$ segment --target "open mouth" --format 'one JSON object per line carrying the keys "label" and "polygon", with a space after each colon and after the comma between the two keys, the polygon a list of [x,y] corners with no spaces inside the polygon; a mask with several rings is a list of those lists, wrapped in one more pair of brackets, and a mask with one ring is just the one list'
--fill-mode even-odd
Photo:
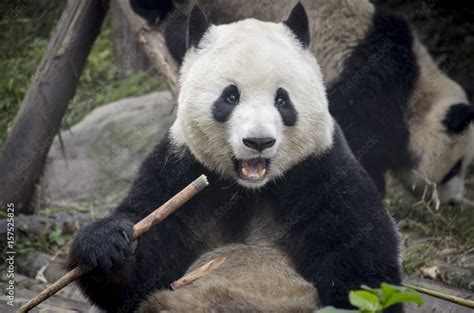
{"label": "open mouth", "polygon": [[237,160],[239,174],[242,179],[252,181],[256,181],[263,180],[266,176],[269,160],[261,158],[255,158],[253,159],[241,160]]}

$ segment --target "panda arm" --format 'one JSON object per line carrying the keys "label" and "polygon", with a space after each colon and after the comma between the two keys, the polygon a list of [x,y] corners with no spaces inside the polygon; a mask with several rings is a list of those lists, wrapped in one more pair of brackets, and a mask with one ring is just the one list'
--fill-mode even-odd
{"label": "panda arm", "polygon": [[[373,223],[379,223],[373,221],[355,228],[351,221],[340,223],[338,227],[333,227],[331,231],[324,233],[317,229],[322,229],[321,223],[309,223],[306,238],[303,242],[305,246],[304,250],[308,249],[303,267],[305,275],[316,285],[321,297],[322,303],[326,305],[333,305],[337,307],[348,307],[348,294],[350,290],[360,289],[363,284],[373,287],[379,287],[381,282],[387,282],[399,285],[398,255],[393,251],[389,251],[390,247],[396,247],[397,243],[394,238],[376,229]],[[322,214],[321,218],[331,218],[335,223],[337,218],[332,213]],[[353,232],[354,236],[346,236]]]}
{"label": "panda arm", "polygon": [[[336,131],[334,147],[322,157],[311,159],[299,166],[288,178],[287,184],[290,188],[281,202],[286,212],[281,223],[287,223],[285,228],[289,230],[285,245],[298,270],[305,279],[313,283],[317,289],[323,305],[330,305],[343,308],[350,308],[348,297],[349,291],[357,289],[363,284],[379,288],[381,281],[400,285],[399,251],[398,232],[367,172],[361,166],[352,155],[340,131]],[[391,312],[401,312],[401,307],[394,307]]]}
{"label": "panda arm", "polygon": [[155,226],[140,238],[137,243],[129,244],[127,239],[131,239],[134,224],[165,202],[185,185],[183,175],[191,165],[175,157],[170,151],[170,144],[166,138],[145,160],[128,194],[111,216],[93,223],[81,229],[74,240],[70,251],[69,268],[79,265],[84,265],[94,268],[91,272],[83,276],[78,282],[87,297],[95,304],[107,311],[118,311],[127,312],[133,309],[150,291],[167,287],[169,283],[181,276],[197,254],[199,247],[187,226],[186,221],[187,216],[175,213],[160,224]]}
{"label": "panda arm", "polygon": [[[313,283],[317,289],[323,305],[331,305],[342,308],[352,308],[348,302],[348,295],[350,290],[360,289],[363,284],[373,287],[379,287],[382,281],[400,285],[400,279],[398,253],[398,242],[394,227],[381,203],[377,201],[380,205],[369,204],[365,201],[352,202],[356,200],[338,196],[330,198],[314,199],[314,204],[326,205],[326,208],[317,210],[314,217],[295,225],[292,253],[298,269],[305,279]],[[372,206],[369,210],[366,206]]]}

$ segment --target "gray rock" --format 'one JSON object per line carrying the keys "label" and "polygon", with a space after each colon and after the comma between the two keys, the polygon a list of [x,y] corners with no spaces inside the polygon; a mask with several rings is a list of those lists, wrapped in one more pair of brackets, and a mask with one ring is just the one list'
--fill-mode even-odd
{"label": "gray rock", "polygon": [[17,271],[22,274],[31,278],[35,277],[39,270],[48,265],[50,260],[51,256],[41,252],[34,252],[23,257],[16,259],[17,263]]}
{"label": "gray rock", "polygon": [[[22,215],[17,216],[15,220],[16,230],[22,231],[22,232],[34,235],[38,235],[46,233],[49,231],[49,226],[47,222],[47,218],[45,216],[37,215],[33,215],[29,216],[20,214]],[[3,219],[2,222],[6,223],[6,219]]]}
{"label": "gray rock", "polygon": [[[86,213],[78,212],[74,210],[58,212],[44,211],[39,212],[33,215],[25,215],[21,214],[16,217],[17,235],[25,234],[39,236],[46,236],[55,230],[60,230],[62,235],[70,235],[75,233],[82,226],[98,218],[109,215],[113,207],[105,207],[101,206]],[[5,218],[0,219],[0,235],[5,236],[7,229],[7,219]]]}
{"label": "gray rock", "polygon": [[83,120],[62,134],[66,159],[65,160],[59,139],[55,139],[47,158],[44,173],[35,196],[36,202],[42,207],[70,207],[74,205],[81,208],[80,203],[92,204],[96,207],[101,204],[113,204],[120,200],[134,176],[141,162],[167,131],[175,118],[171,95],[167,92],[158,92],[144,96],[125,99],[99,107],[93,111]]}

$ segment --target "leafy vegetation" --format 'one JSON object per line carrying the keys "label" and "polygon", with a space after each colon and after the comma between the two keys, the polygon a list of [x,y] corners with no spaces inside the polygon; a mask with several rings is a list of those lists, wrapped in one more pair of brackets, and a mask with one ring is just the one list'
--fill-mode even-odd
{"label": "leafy vegetation", "polygon": [[18,236],[18,240],[15,247],[17,252],[20,256],[27,255],[35,251],[39,251],[52,253],[63,247],[65,243],[66,239],[60,228],[52,227],[49,234],[43,234],[37,235],[26,232],[22,232],[21,236]]}
{"label": "leafy vegetation", "polygon": [[405,287],[382,283],[380,288],[372,288],[363,285],[361,290],[351,291],[349,295],[349,300],[352,305],[358,309],[356,310],[339,309],[332,307],[327,307],[321,310],[318,310],[317,313],[379,313],[392,306],[399,303],[418,303],[416,304],[421,305],[425,302],[418,293],[412,289]]}
{"label": "leafy vegetation", "polygon": [[[66,2],[61,0],[44,1],[46,0],[33,1],[23,0],[1,4],[3,15],[0,22],[2,29],[0,36],[1,43],[0,48],[0,98],[0,145],[1,147],[12,125],[14,117],[27,91],[30,81],[47,47],[50,38]],[[160,88],[160,84],[157,78],[148,73],[142,72],[120,72],[114,64],[113,47],[110,18],[107,18],[100,35],[98,37],[89,56],[81,77],[75,96],[71,102],[63,119],[62,129],[67,129],[79,121],[89,112],[100,105],[126,97],[144,94]]]}

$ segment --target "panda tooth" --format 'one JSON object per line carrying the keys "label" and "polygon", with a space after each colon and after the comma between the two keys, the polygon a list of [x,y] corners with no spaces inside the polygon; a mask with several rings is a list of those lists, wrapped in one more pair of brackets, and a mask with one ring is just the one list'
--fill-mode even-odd
{"label": "panda tooth", "polygon": [[266,168],[263,168],[258,171],[258,175],[259,177],[263,177],[264,176],[266,172]]}
{"label": "panda tooth", "polygon": [[242,167],[241,171],[244,176],[247,177],[249,176],[249,171],[246,167]]}

